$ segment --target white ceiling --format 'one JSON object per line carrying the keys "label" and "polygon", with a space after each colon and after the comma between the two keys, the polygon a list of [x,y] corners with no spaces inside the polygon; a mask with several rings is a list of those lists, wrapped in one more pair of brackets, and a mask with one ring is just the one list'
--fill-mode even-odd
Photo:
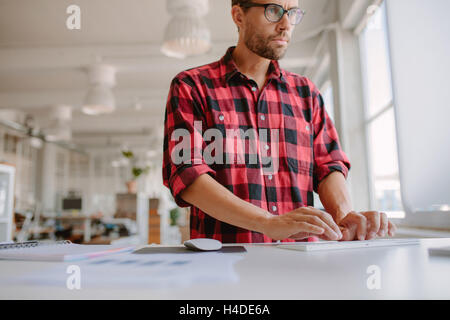
{"label": "white ceiling", "polygon": [[[77,0],[76,4],[81,7],[81,30],[67,30],[66,25],[66,9],[74,0],[0,0],[0,108],[21,109],[42,119],[47,118],[49,107],[59,104],[71,105],[74,110],[72,125],[74,141],[85,146],[105,145],[105,141],[118,144],[128,140],[132,144],[160,144],[165,105],[171,79],[180,71],[220,59],[227,48],[237,43],[237,31],[230,14],[232,0],[210,0],[210,12],[205,19],[212,33],[213,50],[204,56],[180,60],[164,57],[160,52],[164,30],[170,18],[166,10],[166,0]],[[300,5],[307,13],[301,25],[296,28],[288,53],[281,63],[283,67],[300,74],[315,61],[314,53],[321,30],[327,25],[338,20],[337,0],[300,0]],[[79,110],[88,88],[87,77],[84,68],[95,61],[96,56],[101,56],[104,62],[115,65],[118,69],[117,82],[114,92],[117,102],[117,111],[112,115],[93,117],[83,115]],[[141,100],[142,108],[139,112],[133,106],[136,99]]]}

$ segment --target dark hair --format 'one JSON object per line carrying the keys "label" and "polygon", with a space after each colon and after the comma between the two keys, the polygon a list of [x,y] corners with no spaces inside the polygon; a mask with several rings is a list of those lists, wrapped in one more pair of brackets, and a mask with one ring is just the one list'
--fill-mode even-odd
{"label": "dark hair", "polygon": [[[232,2],[232,7],[236,5],[240,6],[247,3],[251,2],[251,0],[234,0],[230,1]],[[245,14],[249,9],[248,7],[242,7],[242,8]],[[240,31],[238,26],[238,32]]]}
{"label": "dark hair", "polygon": [[[232,6],[239,5],[239,6],[247,3],[251,2],[251,0],[232,0]],[[250,8],[243,8],[244,12],[245,12]]]}

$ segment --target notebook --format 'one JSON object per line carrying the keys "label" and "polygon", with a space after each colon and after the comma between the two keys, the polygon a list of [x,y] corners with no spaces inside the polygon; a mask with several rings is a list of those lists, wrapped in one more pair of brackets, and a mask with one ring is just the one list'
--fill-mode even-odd
{"label": "notebook", "polygon": [[331,250],[338,250],[360,248],[382,247],[391,246],[416,245],[420,244],[420,239],[408,238],[403,239],[380,239],[357,241],[325,241],[302,243],[298,243],[286,244],[278,245],[278,248],[294,250],[301,251],[308,251]]}
{"label": "notebook", "polygon": [[135,247],[122,247],[107,245],[83,245],[71,243],[72,242],[65,240],[67,241],[61,241],[49,243],[35,241],[22,243],[0,244],[0,259],[7,260],[22,260],[45,261],[77,261],[95,258],[98,257],[113,254],[129,252],[133,251]]}

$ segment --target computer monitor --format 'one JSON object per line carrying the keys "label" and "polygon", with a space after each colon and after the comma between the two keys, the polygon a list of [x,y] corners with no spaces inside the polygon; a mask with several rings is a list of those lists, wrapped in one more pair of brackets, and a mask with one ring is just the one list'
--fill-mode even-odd
{"label": "computer monitor", "polygon": [[[388,22],[389,40],[392,70],[394,101],[398,142],[399,164],[403,206],[407,215],[442,212],[436,217],[445,216],[450,204],[450,91],[448,87],[448,79],[450,67],[450,43],[449,39],[450,21],[448,14],[450,10],[450,1],[446,0],[386,0]],[[450,218],[436,220],[436,227],[443,227],[442,222],[449,224]],[[421,221],[430,221],[430,214],[425,214],[428,218]]]}
{"label": "computer monitor", "polygon": [[82,208],[82,199],[80,198],[66,198],[62,200],[62,210],[64,211],[77,210],[81,210]]}

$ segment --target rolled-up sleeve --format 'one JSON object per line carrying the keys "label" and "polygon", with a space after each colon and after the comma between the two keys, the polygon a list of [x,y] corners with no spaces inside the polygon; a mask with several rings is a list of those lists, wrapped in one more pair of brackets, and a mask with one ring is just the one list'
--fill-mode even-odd
{"label": "rolled-up sleeve", "polygon": [[347,178],[351,165],[347,156],[341,147],[336,129],[333,122],[326,111],[323,98],[318,89],[311,83],[311,87],[313,106],[314,144],[314,159],[313,182],[314,191],[318,193],[318,187],[321,181],[327,177],[331,172],[339,171]]}
{"label": "rolled-up sleeve", "polygon": [[179,75],[172,81],[166,105],[164,132],[163,159],[162,172],[164,185],[169,188],[178,206],[183,207],[192,206],[181,198],[182,192],[186,189],[201,175],[206,173],[215,178],[216,173],[204,160],[203,156],[203,151],[206,146],[202,134],[205,115],[204,111],[194,87],[190,85],[191,82]]}

